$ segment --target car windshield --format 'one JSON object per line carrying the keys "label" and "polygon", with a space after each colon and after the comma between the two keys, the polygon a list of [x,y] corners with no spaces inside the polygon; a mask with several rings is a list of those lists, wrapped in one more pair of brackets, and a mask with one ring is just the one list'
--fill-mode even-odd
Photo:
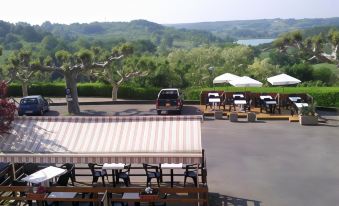
{"label": "car windshield", "polygon": [[162,99],[176,99],[178,98],[178,94],[176,90],[165,90],[161,92],[159,98]]}
{"label": "car windshield", "polygon": [[39,101],[35,98],[24,98],[26,99],[22,99],[20,102],[20,104],[24,105],[28,105],[37,104],[38,102]]}

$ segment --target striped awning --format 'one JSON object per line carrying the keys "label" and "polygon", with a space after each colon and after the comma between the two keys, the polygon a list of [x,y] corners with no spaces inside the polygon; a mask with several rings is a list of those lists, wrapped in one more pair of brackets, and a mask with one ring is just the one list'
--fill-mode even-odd
{"label": "striped awning", "polygon": [[90,117],[18,117],[13,123],[13,128],[11,132],[0,137],[0,162],[25,162],[48,163],[63,163],[67,162],[78,163],[87,163],[91,162],[102,163],[108,162],[141,163],[201,163],[202,154],[201,137],[201,128],[202,116],[156,116],[94,117]]}

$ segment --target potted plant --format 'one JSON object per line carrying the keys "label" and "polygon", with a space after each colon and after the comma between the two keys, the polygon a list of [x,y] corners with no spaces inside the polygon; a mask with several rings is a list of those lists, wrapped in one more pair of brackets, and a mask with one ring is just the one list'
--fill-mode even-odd
{"label": "potted plant", "polygon": [[317,125],[318,123],[318,116],[315,112],[315,103],[312,103],[311,105],[310,103],[308,107],[303,107],[300,109],[299,116],[299,123],[302,125]]}

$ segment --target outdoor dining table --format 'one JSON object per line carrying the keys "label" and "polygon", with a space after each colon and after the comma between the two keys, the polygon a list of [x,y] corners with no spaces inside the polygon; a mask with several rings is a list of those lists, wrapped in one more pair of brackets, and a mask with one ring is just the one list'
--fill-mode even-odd
{"label": "outdoor dining table", "polygon": [[107,169],[105,170],[109,169],[112,170],[113,186],[114,187],[116,186],[116,182],[115,177],[117,169],[118,170],[124,169],[125,165],[124,163],[104,163],[104,166],[103,164],[102,169]]}
{"label": "outdoor dining table", "polygon": [[52,166],[48,166],[50,167],[45,168],[34,173],[26,177],[22,178],[22,180],[30,183],[37,184],[44,184],[44,186],[49,186],[49,180],[65,173],[68,170]]}
{"label": "outdoor dining table", "polygon": [[[48,196],[47,198],[50,199],[47,201],[53,201],[53,198],[68,198],[70,199],[75,198],[76,194],[77,196],[77,192],[51,192]],[[78,203],[72,202],[72,205],[78,205]],[[57,201],[55,204],[58,205],[59,205]]]}
{"label": "outdoor dining table", "polygon": [[268,95],[261,95],[260,98],[262,100],[269,99],[273,99],[272,96]]}
{"label": "outdoor dining table", "polygon": [[218,97],[216,98],[209,98],[209,103],[213,103],[213,110],[215,110],[215,108],[216,104],[221,102],[220,98]]}
{"label": "outdoor dining table", "polygon": [[243,108],[243,105],[246,105],[247,103],[247,101],[245,100],[234,100],[234,104],[236,105],[240,105],[240,109],[242,112]]}
{"label": "outdoor dining table", "polygon": [[239,98],[243,99],[244,97],[244,95],[242,94],[233,94],[233,98],[239,97]]}
{"label": "outdoor dining table", "polygon": [[293,97],[289,97],[289,100],[292,102],[296,102],[300,99],[302,98],[300,97],[297,96]]}
{"label": "outdoor dining table", "polygon": [[130,200],[134,201],[134,205],[137,206],[141,205],[140,204],[140,197],[139,193],[123,193],[122,199],[129,200]]}
{"label": "outdoor dining table", "polygon": [[161,169],[170,169],[171,179],[171,187],[173,187],[174,175],[173,170],[176,169],[181,169],[183,168],[183,164],[181,163],[176,164],[174,163],[163,163],[165,164],[161,164]]}

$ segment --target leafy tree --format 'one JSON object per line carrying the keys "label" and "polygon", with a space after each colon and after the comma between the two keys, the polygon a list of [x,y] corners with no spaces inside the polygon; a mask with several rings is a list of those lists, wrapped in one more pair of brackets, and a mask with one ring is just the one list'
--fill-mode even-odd
{"label": "leafy tree", "polygon": [[265,81],[267,77],[269,77],[277,74],[280,72],[280,68],[277,66],[270,64],[269,60],[268,58],[261,60],[257,58],[253,61],[255,62],[251,65],[249,65],[249,69],[251,76],[253,76],[257,79],[261,81]]}
{"label": "leafy tree", "polygon": [[323,67],[315,68],[313,69],[313,73],[312,73],[314,80],[319,80],[328,85],[332,85],[334,83],[338,80],[337,76],[332,72],[332,70],[326,67],[322,66]]}
{"label": "leafy tree", "polygon": [[24,96],[28,96],[28,87],[32,79],[34,72],[33,67],[37,64],[39,64],[37,62],[32,60],[32,52],[30,51],[24,50],[20,50],[20,51],[12,53],[8,60],[7,68],[10,80],[10,81],[14,80],[18,80],[21,84],[22,88],[22,95]]}
{"label": "leafy tree", "polygon": [[[304,58],[309,61],[314,60],[319,62],[330,63],[334,63],[339,66],[339,49],[338,51],[339,43],[339,31],[331,30],[326,37],[322,34],[316,35],[311,38],[304,39],[302,34],[298,31],[288,33],[278,38],[274,43],[275,47],[278,48],[279,52],[284,53],[288,53],[288,48],[295,48],[299,50],[303,54]],[[329,54],[325,52],[325,44],[330,44],[331,50]]]}
{"label": "leafy tree", "polygon": [[51,57],[47,57],[43,63],[39,65],[35,65],[35,70],[45,71],[50,72],[57,72],[63,75],[65,79],[66,83],[66,88],[70,88],[72,99],[67,102],[68,108],[68,112],[71,114],[80,114],[80,109],[78,100],[77,83],[77,79],[79,75],[87,72],[90,70],[97,68],[104,68],[108,66],[115,60],[122,58],[122,56],[116,56],[112,55],[106,58],[106,60],[102,62],[97,62],[95,61],[93,52],[89,50],[84,49],[72,54],[69,52],[63,50],[56,52],[54,62]]}
{"label": "leafy tree", "polygon": [[[148,75],[153,69],[154,71],[155,66],[154,62],[149,58],[144,56],[140,57],[133,56],[133,49],[132,45],[126,43],[112,49],[113,51],[112,53],[116,55],[124,56],[124,58],[120,58],[119,60],[112,63],[110,67],[105,67],[99,70],[95,69],[92,72],[93,75],[109,83],[112,87],[112,99],[113,101],[117,100],[118,96],[117,97],[119,87],[124,83],[134,78],[139,77],[144,77]],[[101,52],[97,50],[96,53]]]}
{"label": "leafy tree", "polygon": [[296,64],[291,67],[286,67],[285,70],[286,73],[302,81],[302,82],[306,81],[310,81],[313,80],[313,67],[306,63],[302,63],[300,64]]}

